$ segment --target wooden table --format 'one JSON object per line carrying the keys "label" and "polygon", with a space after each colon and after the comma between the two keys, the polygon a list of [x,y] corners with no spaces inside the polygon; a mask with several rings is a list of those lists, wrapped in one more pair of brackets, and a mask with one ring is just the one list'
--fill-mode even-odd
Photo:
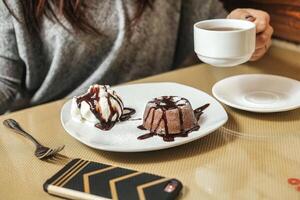
{"label": "wooden table", "polygon": [[[143,153],[114,153],[94,150],[80,143],[67,134],[62,127],[60,121],[60,110],[65,100],[62,100],[9,114],[0,117],[0,121],[9,118],[13,118],[20,122],[24,128],[30,132],[46,145],[53,146],[66,145],[63,154],[74,158],[78,157],[86,159],[158,174],[169,177],[175,177],[183,182],[184,186],[180,199],[300,199],[300,191],[297,191],[297,186],[288,183],[288,178],[300,178],[300,109],[284,113],[268,114],[255,114],[236,110],[225,106],[229,116],[229,120],[225,127],[203,138],[191,143],[167,150]],[[0,198],[4,200],[17,199],[27,200],[58,199],[45,193],[42,188],[43,182],[63,166],[40,161],[33,156],[33,146],[25,139],[9,131],[1,123],[0,128]],[[217,68],[205,65],[199,65],[144,79],[135,82],[149,82],[170,81],[185,84],[202,90],[211,93],[211,87],[216,81],[232,75],[248,73],[269,73],[283,75],[300,80],[300,53],[279,48],[272,48],[269,54],[263,60],[233,68]]]}

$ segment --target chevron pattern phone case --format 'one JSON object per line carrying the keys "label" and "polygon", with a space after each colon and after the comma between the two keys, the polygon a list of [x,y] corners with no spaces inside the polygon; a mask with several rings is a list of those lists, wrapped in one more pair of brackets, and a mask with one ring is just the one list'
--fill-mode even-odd
{"label": "chevron pattern phone case", "polygon": [[70,162],[62,169],[44,183],[44,190],[50,194],[70,199],[95,200],[111,199],[128,200],[171,200],[176,198],[182,188],[181,182],[175,179],[171,179],[147,173],[140,172],[124,168],[116,167],[94,162],[79,159],[75,159]]}

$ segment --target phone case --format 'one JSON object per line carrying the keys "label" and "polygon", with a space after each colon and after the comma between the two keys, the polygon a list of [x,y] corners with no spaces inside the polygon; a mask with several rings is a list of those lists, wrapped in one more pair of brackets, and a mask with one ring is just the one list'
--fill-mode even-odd
{"label": "phone case", "polygon": [[152,174],[127,169],[79,159],[75,159],[71,161],[58,172],[44,183],[44,190],[50,194],[70,199],[93,200],[113,199],[126,200],[171,200],[177,197],[182,188],[182,183],[175,179],[167,178]]}

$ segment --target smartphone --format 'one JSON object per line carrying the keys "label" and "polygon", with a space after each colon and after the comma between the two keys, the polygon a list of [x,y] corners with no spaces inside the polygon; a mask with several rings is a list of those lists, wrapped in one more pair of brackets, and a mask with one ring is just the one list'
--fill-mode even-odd
{"label": "smartphone", "polygon": [[182,183],[176,179],[163,177],[158,175],[137,171],[90,161],[79,159],[73,159],[54,175],[44,183],[43,187],[46,192],[53,195],[69,199],[92,200],[105,200],[109,199],[130,200],[173,200],[178,196],[182,188]]}

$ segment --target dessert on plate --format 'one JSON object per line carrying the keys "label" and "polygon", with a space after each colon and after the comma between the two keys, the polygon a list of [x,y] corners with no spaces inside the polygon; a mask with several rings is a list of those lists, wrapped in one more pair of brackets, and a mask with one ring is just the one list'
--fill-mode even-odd
{"label": "dessert on plate", "polygon": [[191,105],[189,101],[185,98],[176,96],[162,96],[153,99],[146,104],[146,106],[143,117],[143,124],[139,128],[144,130],[148,130],[151,132],[137,138],[140,139],[145,139],[150,137],[154,135],[158,135],[163,137],[164,141],[173,141],[175,137],[186,137],[190,132],[198,130],[200,127],[198,122],[203,110],[207,108],[209,104],[203,106],[194,110],[193,110]]}
{"label": "dessert on plate", "polygon": [[125,108],[123,102],[119,96],[117,95],[115,91],[111,89],[109,85],[100,85],[96,84],[91,86],[86,93],[80,96],[72,98],[71,115],[73,119],[81,121],[86,121],[95,124],[95,128],[96,127],[102,130],[110,130],[114,126],[116,122],[126,120],[130,118],[135,112],[135,110],[130,108]]}

